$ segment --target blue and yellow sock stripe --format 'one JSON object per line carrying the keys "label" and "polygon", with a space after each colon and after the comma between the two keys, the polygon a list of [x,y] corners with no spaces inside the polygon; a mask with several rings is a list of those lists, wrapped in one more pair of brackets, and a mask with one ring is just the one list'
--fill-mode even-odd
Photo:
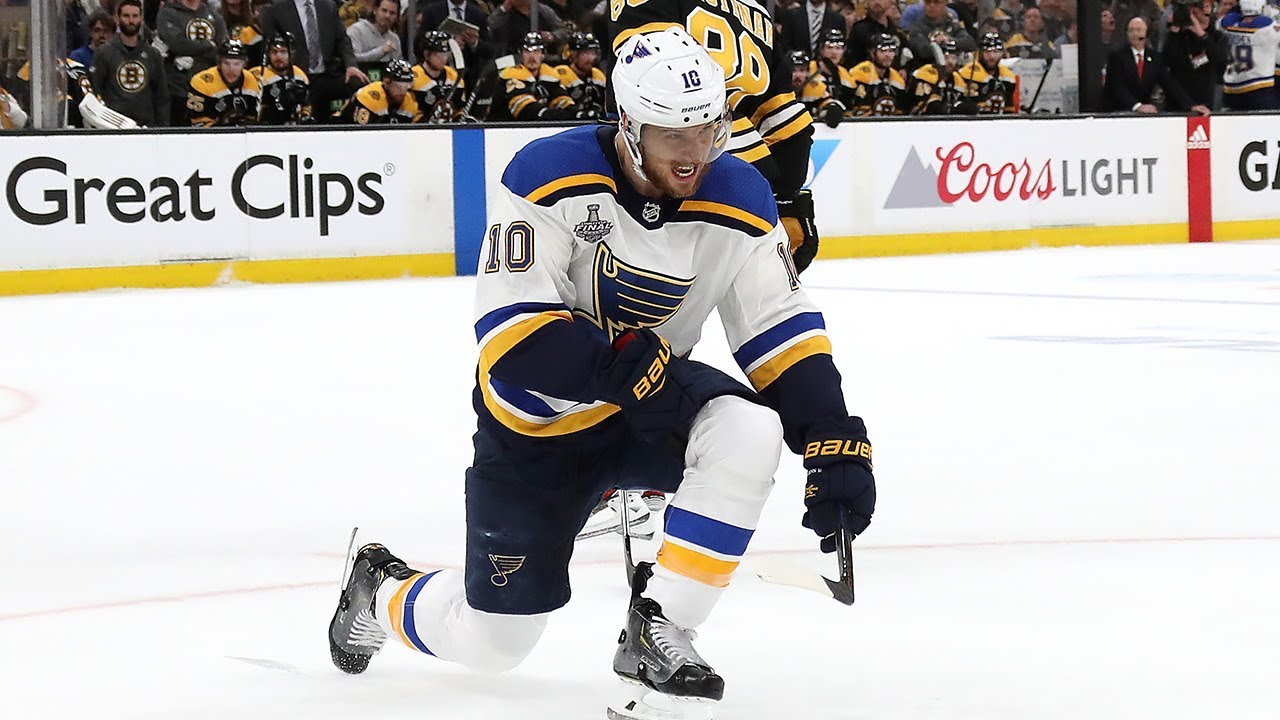
{"label": "blue and yellow sock stripe", "polygon": [[434,654],[419,637],[416,628],[413,609],[418,595],[429,580],[440,571],[435,571],[430,573],[417,573],[402,584],[393,595],[388,604],[388,617],[395,633],[405,645],[426,654],[434,656]]}

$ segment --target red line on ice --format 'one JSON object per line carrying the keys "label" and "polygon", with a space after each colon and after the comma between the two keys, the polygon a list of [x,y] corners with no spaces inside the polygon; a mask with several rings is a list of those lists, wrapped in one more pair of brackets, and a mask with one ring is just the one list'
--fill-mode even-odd
{"label": "red line on ice", "polygon": [[16,396],[17,400],[17,404],[16,409],[7,414],[0,414],[0,423],[2,423],[14,420],[28,413],[35,407],[36,403],[35,397],[31,394],[23,390],[8,386],[0,385],[0,398],[7,394]]}

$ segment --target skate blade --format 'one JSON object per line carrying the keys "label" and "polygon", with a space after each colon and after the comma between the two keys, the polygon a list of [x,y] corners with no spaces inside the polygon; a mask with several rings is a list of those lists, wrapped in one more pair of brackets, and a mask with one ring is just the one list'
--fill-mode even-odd
{"label": "skate blade", "polygon": [[340,583],[339,588],[340,593],[344,592],[351,577],[357,552],[356,542],[358,533],[358,526],[353,528],[350,535],[346,558],[344,562],[343,573]]}
{"label": "skate blade", "polygon": [[712,720],[715,701],[705,698],[679,697],[667,695],[630,680],[621,679],[622,687],[619,701],[609,705],[606,710],[608,720]]}

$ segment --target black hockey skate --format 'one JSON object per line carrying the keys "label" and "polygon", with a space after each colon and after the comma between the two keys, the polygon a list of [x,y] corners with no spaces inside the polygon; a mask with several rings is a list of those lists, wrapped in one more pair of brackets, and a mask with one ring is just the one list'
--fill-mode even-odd
{"label": "black hockey skate", "polygon": [[404,581],[416,573],[380,544],[366,544],[353,553],[356,533],[352,531],[339,602],[329,628],[329,638],[332,661],[336,667],[346,673],[357,674],[364,672],[373,656],[381,650],[387,639],[387,634],[376,621],[375,604],[377,588],[389,577]]}
{"label": "black hockey skate", "polygon": [[710,704],[723,699],[724,681],[695,650],[692,643],[696,633],[675,626],[666,619],[658,603],[641,595],[652,572],[652,563],[641,563],[637,568],[633,588],[633,596],[612,668],[629,688],[623,700],[608,707],[608,717],[612,720],[687,720],[710,718]]}

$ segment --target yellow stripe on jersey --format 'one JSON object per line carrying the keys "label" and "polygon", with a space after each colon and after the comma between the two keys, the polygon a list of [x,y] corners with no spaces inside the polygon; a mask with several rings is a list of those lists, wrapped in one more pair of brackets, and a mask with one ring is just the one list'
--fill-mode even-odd
{"label": "yellow stripe on jersey", "polygon": [[803,339],[781,352],[759,366],[749,374],[749,379],[756,391],[761,391],[775,380],[790,367],[805,358],[820,354],[832,355],[832,348],[827,335],[817,335]]}
{"label": "yellow stripe on jersey", "polygon": [[754,129],[751,119],[743,117],[733,119],[731,127],[732,134],[737,134]]}
{"label": "yellow stripe on jersey", "polygon": [[678,211],[691,212],[704,212],[722,215],[756,227],[766,233],[771,231],[773,227],[769,222],[755,215],[738,208],[716,202],[700,200],[683,201]]}
{"label": "yellow stripe on jersey", "polygon": [[405,598],[409,590],[424,573],[416,573],[401,584],[388,602],[388,616],[391,625],[397,636],[407,647],[416,650],[416,646],[410,640],[404,630],[403,617],[405,606]]}
{"label": "yellow stripe on jersey", "polygon": [[735,151],[729,153],[737,158],[749,163],[753,163],[771,154],[767,144],[759,144],[751,148],[740,151]]}
{"label": "yellow stripe on jersey", "polygon": [[613,42],[613,46],[615,51],[629,38],[634,35],[655,32],[659,32],[672,27],[683,29],[683,25],[677,23],[667,22],[651,22],[638,27],[625,30],[619,33],[615,38]]}
{"label": "yellow stripe on jersey", "polygon": [[752,124],[759,126],[766,116],[781,108],[787,104],[796,101],[794,93],[788,92],[772,97],[761,105],[752,116],[750,120]]}
{"label": "yellow stripe on jersey", "polygon": [[524,196],[524,199],[535,203],[539,200],[565,188],[583,185],[596,184],[602,184],[608,186],[616,192],[616,185],[613,179],[604,175],[587,173],[563,177],[543,185]]}
{"label": "yellow stripe on jersey", "polygon": [[718,559],[668,541],[664,541],[657,555],[657,563],[673,572],[706,585],[720,588],[727,587],[733,573],[740,563]]}
{"label": "yellow stripe on jersey", "polygon": [[555,321],[572,321],[569,311],[550,311],[538,314],[513,324],[493,336],[480,351],[480,365],[486,376],[490,368],[504,355],[516,345],[544,326]]}
{"label": "yellow stripe on jersey", "polygon": [[764,137],[766,144],[773,144],[789,138],[804,130],[807,127],[812,126],[812,118],[808,112],[802,112],[794,119],[781,127],[774,130]]}

